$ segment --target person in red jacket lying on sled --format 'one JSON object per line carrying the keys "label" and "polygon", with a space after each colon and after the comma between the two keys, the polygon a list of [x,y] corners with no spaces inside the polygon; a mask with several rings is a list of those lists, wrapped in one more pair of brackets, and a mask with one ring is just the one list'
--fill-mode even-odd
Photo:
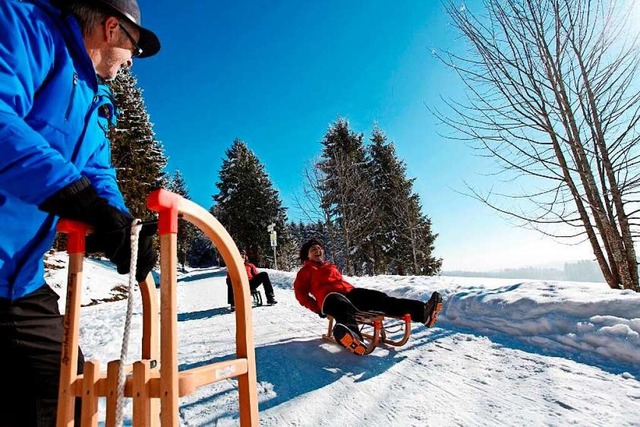
{"label": "person in red jacket lying on sled", "polygon": [[333,330],[333,335],[338,343],[354,354],[363,354],[366,347],[364,343],[355,319],[356,311],[377,311],[392,316],[401,316],[410,313],[412,321],[422,323],[429,328],[435,324],[438,315],[442,308],[442,297],[438,292],[434,292],[426,303],[416,300],[391,297],[382,292],[364,288],[357,288],[345,281],[337,266],[325,261],[323,244],[318,239],[312,239],[301,245],[300,256],[303,266],[298,273],[294,282],[295,295],[300,304],[322,317],[329,315],[335,319],[336,323]]}

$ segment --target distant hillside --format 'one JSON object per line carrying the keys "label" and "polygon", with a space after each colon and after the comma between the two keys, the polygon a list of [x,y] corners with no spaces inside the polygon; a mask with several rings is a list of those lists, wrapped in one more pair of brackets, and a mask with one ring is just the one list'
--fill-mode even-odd
{"label": "distant hillside", "polygon": [[605,282],[602,274],[596,262],[589,260],[584,260],[565,264],[562,268],[535,267],[534,266],[493,271],[443,271],[442,276],[479,277],[504,278],[544,280],[574,281],[589,282]]}

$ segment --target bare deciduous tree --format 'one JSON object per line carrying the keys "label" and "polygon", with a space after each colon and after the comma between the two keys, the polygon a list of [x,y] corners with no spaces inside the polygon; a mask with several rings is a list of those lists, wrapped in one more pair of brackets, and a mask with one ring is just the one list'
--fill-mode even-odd
{"label": "bare deciduous tree", "polygon": [[313,160],[311,165],[305,168],[304,172],[302,189],[303,193],[301,197],[294,196],[295,205],[299,212],[303,215],[307,222],[311,223],[317,221],[322,222],[326,228],[328,235],[328,241],[323,242],[328,249],[331,257],[331,261],[335,263],[335,250],[339,247],[337,235],[337,231],[331,219],[331,215],[328,208],[323,208],[322,203],[323,194],[322,183],[325,179],[326,175],[319,167],[320,158]]}
{"label": "bare deciduous tree", "polygon": [[[468,103],[448,102],[454,113],[451,117],[435,112],[443,121],[453,127],[457,135],[496,160],[508,179],[521,183],[522,189],[504,194],[486,193],[472,189],[474,196],[500,212],[513,216],[525,224],[554,237],[580,237],[589,241],[596,259],[609,286],[640,291],[634,240],[638,230],[638,192],[640,156],[638,152],[640,108],[637,74],[640,58],[637,36],[631,37],[626,14],[614,0],[485,0],[486,16],[475,15],[449,2],[447,11],[469,45],[470,53],[437,55],[463,79],[468,95]],[[574,232],[563,234],[553,225],[569,226]],[[503,202],[517,202],[517,208]]]}

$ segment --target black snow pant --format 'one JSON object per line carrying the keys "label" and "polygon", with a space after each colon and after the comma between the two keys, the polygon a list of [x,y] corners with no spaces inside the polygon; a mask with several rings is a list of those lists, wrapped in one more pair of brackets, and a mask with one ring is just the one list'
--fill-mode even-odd
{"label": "black snow pant", "polygon": [[364,288],[355,288],[345,294],[334,292],[330,293],[325,297],[322,308],[322,313],[333,317],[337,323],[343,324],[353,331],[359,331],[355,318],[356,311],[376,311],[393,316],[402,316],[407,313],[411,315],[412,321],[419,322],[424,322],[424,309],[425,303],[419,300],[415,300],[391,297],[382,292]]}
{"label": "black snow pant", "polygon": [[[268,303],[274,300],[274,291],[267,272],[261,272],[249,280],[250,289],[253,293],[260,285],[264,285],[263,286]],[[227,295],[228,299],[228,304],[234,307],[234,298],[233,291],[230,278],[228,276],[226,280],[228,291]]]}
{"label": "black snow pant", "polygon": [[[63,332],[63,320],[58,308],[58,295],[46,284],[31,294],[13,301],[0,297],[0,427],[55,427],[56,421],[58,390]],[[82,372],[84,361],[83,355],[79,351],[78,373]],[[80,401],[76,401],[76,425],[79,425]]]}

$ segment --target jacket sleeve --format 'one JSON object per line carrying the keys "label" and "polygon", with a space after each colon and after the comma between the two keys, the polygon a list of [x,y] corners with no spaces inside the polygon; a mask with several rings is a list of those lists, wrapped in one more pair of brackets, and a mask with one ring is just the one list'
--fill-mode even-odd
{"label": "jacket sleeve", "polygon": [[250,264],[251,272],[251,278],[255,277],[259,272],[254,264]]}
{"label": "jacket sleeve", "polygon": [[99,90],[104,102],[99,108],[98,121],[102,140],[97,149],[89,159],[82,172],[92,183],[98,194],[108,200],[109,203],[123,212],[130,213],[126,207],[123,196],[117,184],[116,173],[111,160],[111,144],[108,138],[109,126],[115,126],[115,108],[113,104],[110,90],[105,84],[101,84]]}
{"label": "jacket sleeve", "polygon": [[28,203],[39,204],[65,186],[81,178],[80,172],[56,150],[38,133],[27,124],[24,119],[30,113],[36,92],[46,79],[55,61],[55,44],[46,26],[37,20],[30,22],[16,15],[14,2],[3,1],[0,5],[0,92],[0,162],[0,179],[2,190]]}
{"label": "jacket sleeve", "polygon": [[311,277],[310,272],[307,268],[303,267],[298,273],[294,282],[294,290],[295,296],[298,301],[301,305],[318,314],[320,311],[316,300],[310,296]]}

